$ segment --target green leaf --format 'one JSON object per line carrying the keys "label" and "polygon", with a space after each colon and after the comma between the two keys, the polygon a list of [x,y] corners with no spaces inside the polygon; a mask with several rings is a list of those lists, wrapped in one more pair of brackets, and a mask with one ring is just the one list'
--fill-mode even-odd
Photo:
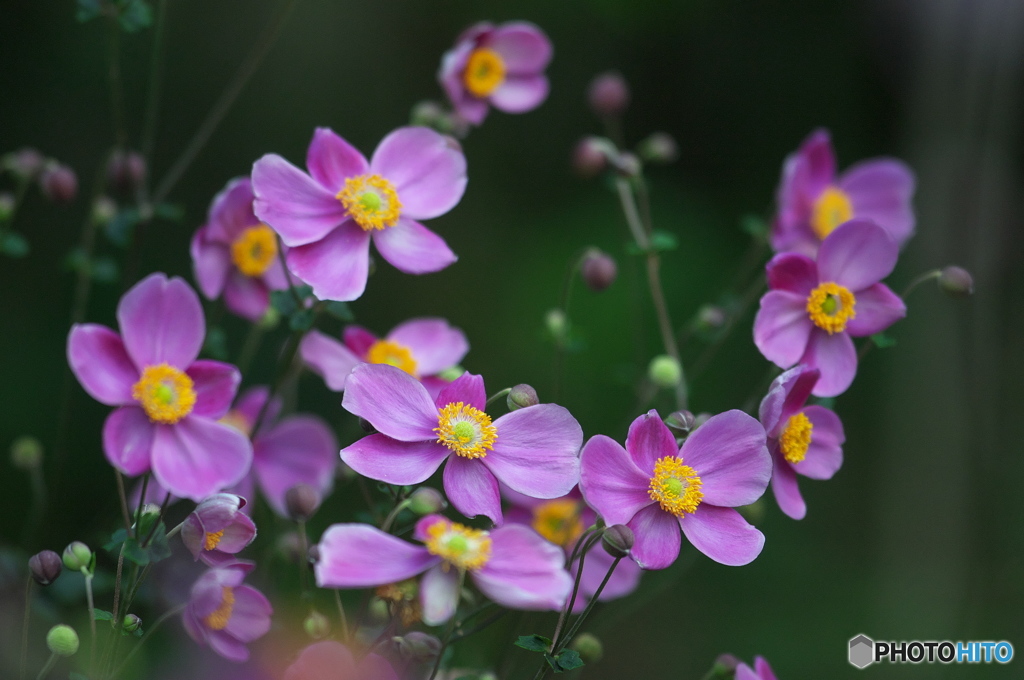
{"label": "green leaf", "polygon": [[112,553],[119,553],[124,543],[124,555],[126,559],[141,566],[158,562],[169,557],[171,553],[164,523],[160,521],[145,547],[139,542],[146,539],[158,517],[156,513],[143,514],[134,537],[125,539],[127,535],[124,529],[117,530],[104,548]]}
{"label": "green leaf", "polygon": [[326,304],[325,311],[330,315],[344,322],[351,322],[355,320],[354,314],[347,303],[338,301],[331,301]]}
{"label": "green leaf", "polygon": [[228,360],[227,339],[224,329],[218,326],[211,326],[208,330],[203,347],[203,351],[212,358],[217,360],[224,361]]}
{"label": "green leaf", "polygon": [[289,321],[290,328],[294,331],[306,331],[312,328],[315,318],[315,312],[310,308],[305,308],[297,311],[292,315]]}
{"label": "green leaf", "polygon": [[519,647],[529,651],[546,653],[550,647],[552,641],[548,638],[534,633],[533,635],[519,636],[514,644]]}
{"label": "green leaf", "polygon": [[897,344],[896,339],[883,333],[879,333],[870,336],[870,338],[878,348],[883,349],[891,347]]}
{"label": "green leaf", "polygon": [[77,6],[76,19],[83,23],[100,16],[103,12],[102,0],[77,0]]}
{"label": "green leaf", "polygon": [[127,2],[122,2],[122,8],[118,18],[121,26],[125,32],[132,33],[148,27],[153,23],[153,13],[151,7],[143,0],[130,0]]}
{"label": "green leaf", "polygon": [[0,250],[7,255],[14,258],[20,258],[26,256],[29,251],[29,245],[26,239],[18,233],[8,232],[3,235],[2,243],[0,241]]}
{"label": "green leaf", "polygon": [[570,649],[564,651],[557,656],[556,659],[558,665],[562,671],[570,671],[582,667],[584,664],[578,652]]}
{"label": "green leaf", "polygon": [[113,620],[113,613],[108,611],[98,609],[94,609],[93,613],[95,620],[100,621],[109,621]]}

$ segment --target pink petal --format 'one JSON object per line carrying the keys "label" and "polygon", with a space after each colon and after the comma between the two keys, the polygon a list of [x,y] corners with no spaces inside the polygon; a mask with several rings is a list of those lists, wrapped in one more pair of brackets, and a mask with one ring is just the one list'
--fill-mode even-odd
{"label": "pink petal", "polygon": [[484,382],[482,376],[466,372],[444,387],[435,400],[435,405],[440,408],[452,403],[462,402],[479,410],[484,410],[487,399]]}
{"label": "pink petal", "polygon": [[114,410],[105,421],[102,434],[104,452],[108,461],[116,468],[128,476],[134,477],[149,471],[156,427],[141,408],[133,406],[127,406]]}
{"label": "pink petal", "polygon": [[509,413],[497,419],[494,423],[498,434],[492,449],[481,461],[499,480],[515,491],[537,498],[557,498],[570,492],[579,482],[580,474],[579,453],[583,440],[582,430],[575,418],[563,407],[555,404],[539,404]]}
{"label": "pink petal", "polygon": [[844,430],[839,416],[828,408],[814,405],[805,408],[804,413],[812,423],[812,440],[804,460],[793,465],[795,471],[810,478],[822,480],[830,479],[842,465],[843,460],[842,445],[845,440]]}
{"label": "pink petal", "polygon": [[760,680],[777,680],[777,679],[771,667],[763,657],[759,656],[755,658],[755,666],[757,674],[760,676]]}
{"label": "pink petal", "polygon": [[207,360],[200,360],[193,363],[185,372],[193,381],[196,394],[196,402],[192,414],[217,419],[225,415],[230,407],[241,381],[241,373],[233,366],[222,362]]}
{"label": "pink petal", "polygon": [[878,283],[856,292],[855,316],[848,321],[846,329],[851,336],[858,337],[866,336],[881,332],[906,315],[906,307],[903,301],[889,288],[884,284]]}
{"label": "pink petal", "polygon": [[161,485],[175,495],[199,501],[212,494],[236,484],[248,473],[252,460],[252,448],[249,439],[233,428],[202,417],[190,416],[173,425],[157,425],[153,446],[152,461],[153,471]]}
{"label": "pink petal", "polygon": [[368,330],[358,325],[350,325],[345,328],[342,334],[342,339],[349,350],[362,360],[365,360],[365,357],[370,348],[379,338]]}
{"label": "pink petal", "polygon": [[228,245],[245,229],[260,223],[253,210],[254,197],[250,179],[246,177],[238,177],[229,181],[224,188],[214,198],[209,209],[206,230],[206,236],[213,241]]}
{"label": "pink petal", "polygon": [[880,158],[863,161],[850,167],[839,179],[839,187],[849,196],[855,217],[873,221],[888,232],[898,244],[902,244],[914,234],[915,218],[911,201],[915,190],[915,179],[912,170],[904,163],[894,159]]}
{"label": "pink petal", "polygon": [[747,523],[736,510],[702,503],[693,514],[687,514],[679,520],[683,533],[696,548],[716,562],[730,566],[740,566],[750,563],[760,554],[764,544],[764,536],[759,530]]}
{"label": "pink petal", "polygon": [[626,524],[634,533],[634,545],[630,552],[631,556],[642,569],[662,569],[671,565],[678,558],[681,542],[679,525],[675,516],[665,511],[655,503],[639,512]]}
{"label": "pink petal", "polygon": [[694,468],[702,481],[703,502],[718,506],[735,507],[750,504],[757,500],[767,488],[772,472],[772,461],[766,445],[766,434],[761,424],[754,418],[739,410],[731,410],[712,417],[689,436],[683,445],[680,454],[684,464]]}
{"label": "pink petal", "polygon": [[504,62],[506,73],[516,75],[539,73],[546,68],[552,57],[552,46],[550,41],[541,29],[532,23],[524,22],[509,22],[498,27],[488,36],[484,44],[499,54]]}
{"label": "pink petal", "polygon": [[300,354],[307,367],[322,378],[329,389],[336,392],[343,391],[349,374],[355,366],[364,362],[345,345],[321,332],[314,329],[305,335],[300,345]]}
{"label": "pink petal", "polygon": [[828,130],[820,128],[813,131],[802,143],[797,153],[805,168],[805,178],[807,193],[816,197],[822,191],[833,182],[835,175],[835,159]]}
{"label": "pink petal", "polygon": [[898,244],[885,230],[869,220],[853,219],[837,227],[821,244],[817,261],[820,281],[825,282],[834,282],[847,288],[855,293],[876,283],[890,274],[894,268],[899,254]]}
{"label": "pink petal", "polygon": [[443,475],[445,494],[456,509],[467,517],[486,516],[496,525],[501,525],[503,521],[500,497],[497,480],[484,464],[482,460],[473,460],[453,454],[449,459]]}
{"label": "pink petal", "polygon": [[265,315],[270,303],[269,291],[265,282],[260,278],[247,276],[236,270],[230,275],[225,286],[224,293],[225,304],[228,309],[239,316],[253,322],[257,322]]}
{"label": "pink petal", "polygon": [[624,448],[612,439],[603,435],[596,435],[589,440],[583,448],[581,456],[581,475],[580,488],[588,504],[610,525],[627,523],[637,512],[653,503],[649,495],[650,475],[639,470]]}
{"label": "pink petal", "polygon": [[430,219],[447,213],[458,203],[464,193],[467,183],[466,160],[458,142],[426,127],[403,127],[392,132],[383,139],[375,151],[370,165],[373,172],[382,176],[393,184],[402,205],[401,214],[414,220]]}
{"label": "pink petal", "polygon": [[453,569],[447,569],[441,565],[437,565],[428,570],[420,581],[420,600],[423,612],[422,620],[427,626],[438,626],[448,621],[455,613],[460,596],[458,572]]}
{"label": "pink petal", "polygon": [[798,253],[787,252],[778,254],[767,263],[766,270],[769,288],[773,290],[783,290],[798,295],[805,300],[819,283],[818,278],[817,267],[813,259]]}
{"label": "pink petal", "polygon": [[257,590],[249,586],[242,585],[233,589],[235,599],[231,615],[224,631],[242,642],[252,642],[270,631],[271,624],[272,606],[265,596]]}
{"label": "pink petal", "polygon": [[254,210],[259,219],[274,229],[287,246],[299,246],[322,240],[347,218],[343,204],[334,196],[339,189],[325,187],[280,156],[271,154],[262,157],[254,163],[252,173],[252,184],[255,195]]}
{"label": "pink petal", "polygon": [[518,76],[510,75],[489,97],[491,103],[494,107],[507,113],[521,113],[529,111],[537,107],[548,97],[549,87],[548,79],[542,75]]}
{"label": "pink petal", "polygon": [[111,406],[133,404],[132,387],[139,379],[139,372],[127,354],[120,336],[112,330],[104,326],[93,324],[76,324],[72,328],[68,338],[67,357],[71,369],[82,386],[92,397],[104,404]]}
{"label": "pink petal", "polygon": [[133,286],[120,301],[117,312],[122,337],[127,353],[139,369],[164,363],[179,369],[186,369],[197,357],[205,336],[205,323],[199,298],[189,285],[177,277],[169,279],[163,273],[155,273]]}
{"label": "pink petal", "polygon": [[456,261],[457,257],[450,249],[442,238],[419,223],[406,217],[401,217],[395,225],[373,233],[373,240],[381,256],[400,271],[410,274],[422,274],[440,271]]}
{"label": "pink petal", "polygon": [[349,143],[329,128],[316,128],[307,153],[306,164],[311,176],[324,188],[337,194],[344,186],[347,178],[369,173],[369,165],[363,155]]}
{"label": "pink petal", "polygon": [[804,353],[813,327],[806,309],[806,299],[795,294],[781,290],[767,292],[761,299],[760,307],[754,322],[754,343],[766,358],[782,368],[787,368],[796,363]]}
{"label": "pink petal", "polygon": [[418,374],[422,376],[433,375],[458,364],[469,350],[468,341],[462,331],[449,325],[446,320],[437,318],[421,318],[407,321],[394,328],[388,335],[388,339],[408,347],[416,363]]}
{"label": "pink petal", "polygon": [[815,396],[825,397],[837,396],[845,391],[852,383],[857,371],[857,354],[850,336],[845,331],[831,335],[819,329],[813,329],[806,351],[800,359],[800,363],[819,369],[822,375],[812,391]]}
{"label": "pink petal", "polygon": [[221,656],[231,661],[241,663],[247,661],[249,657],[249,651],[245,644],[223,631],[209,631],[206,639],[212,650]]}
{"label": "pink petal", "polygon": [[434,430],[438,425],[438,411],[425,389],[417,380],[398,368],[385,364],[360,364],[351,371],[347,383],[342,405],[348,411],[367,420],[380,432],[394,439],[409,442],[433,441],[438,438]]}
{"label": "pink petal", "polygon": [[190,252],[193,262],[194,275],[200,290],[207,299],[216,299],[221,295],[227,279],[233,268],[230,250],[226,245],[208,240],[206,236],[209,227],[203,227],[195,233],[190,243]]}
{"label": "pink petal", "polygon": [[323,588],[363,588],[398,582],[420,574],[440,562],[440,558],[430,554],[425,548],[411,544],[369,525],[355,524],[334,524],[325,531],[319,543],[319,559],[314,568],[317,585]]}
{"label": "pink petal", "polygon": [[771,384],[768,393],[762,401],[759,410],[759,418],[769,438],[778,438],[781,429],[792,415],[803,407],[810,395],[813,388],[820,376],[820,371],[800,364],[776,377]]}
{"label": "pink petal", "polygon": [[674,436],[662,420],[656,411],[652,409],[645,414],[638,417],[631,423],[626,441],[626,449],[637,468],[652,475],[657,460],[666,457],[674,457],[678,455],[679,449]]}
{"label": "pink petal", "polygon": [[771,483],[772,492],[782,512],[791,518],[797,520],[803,519],[806,514],[806,504],[800,493],[796,473],[790,463],[785,460],[776,452],[774,472]]}
{"label": "pink petal", "polygon": [[322,300],[350,301],[359,298],[364,292],[368,276],[370,236],[351,220],[346,220],[323,239],[309,244],[290,249],[286,257],[289,270],[312,287],[315,295]]}
{"label": "pink petal", "polygon": [[[240,396],[234,408],[239,413],[248,421],[247,426],[253,427],[260,414],[269,395],[269,388],[265,386],[256,386],[248,389]],[[264,423],[261,428],[276,420],[281,410],[281,397],[275,397],[267,408],[264,417]]]}
{"label": "pink petal", "polygon": [[369,478],[392,484],[404,485],[421,483],[430,477],[452,452],[435,440],[416,442],[404,442],[392,439],[382,434],[373,434],[361,439],[341,450],[341,459],[350,467],[358,473]]}
{"label": "pink petal", "polygon": [[747,665],[742,663],[737,666],[735,673],[735,680],[761,680],[760,676],[752,669]]}
{"label": "pink petal", "polygon": [[554,610],[563,607],[572,587],[572,579],[563,567],[565,558],[563,550],[546,541],[530,528],[520,525],[511,524],[491,531],[492,546],[491,557],[478,571],[471,573],[474,582],[484,595],[495,602],[506,607],[525,610]]}
{"label": "pink petal", "polygon": [[334,474],[339,458],[338,445],[330,428],[318,417],[307,415],[294,415],[286,418],[272,427],[262,429],[253,442],[254,452],[253,467],[259,482],[260,488],[271,507],[281,516],[286,516],[284,497],[290,488],[300,483],[306,484],[318,491],[322,498],[327,495],[333,484]]}

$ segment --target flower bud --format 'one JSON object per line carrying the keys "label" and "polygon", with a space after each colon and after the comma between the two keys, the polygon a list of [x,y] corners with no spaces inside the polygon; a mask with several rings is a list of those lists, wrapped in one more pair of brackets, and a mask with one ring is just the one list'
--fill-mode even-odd
{"label": "flower bud", "polygon": [[631,529],[625,525],[617,524],[606,528],[602,534],[602,545],[606,552],[613,557],[618,558],[626,557],[634,544],[634,535]]}
{"label": "flower bud", "polygon": [[942,270],[938,280],[939,287],[947,294],[953,297],[966,297],[972,295],[974,291],[973,279],[970,273],[966,270],[957,266],[948,266]]}
{"label": "flower bud", "polygon": [[648,375],[654,384],[661,388],[672,388],[676,386],[680,383],[682,376],[682,372],[679,362],[673,357],[666,355],[659,355],[653,359],[649,365],[648,371]]}
{"label": "flower bud", "polygon": [[442,493],[436,489],[429,487],[420,487],[410,495],[408,508],[414,513],[420,516],[424,516],[440,512],[448,505]]}
{"label": "flower bud", "polygon": [[518,384],[512,388],[507,397],[506,402],[510,411],[514,411],[536,405],[540,402],[536,390],[531,386],[527,384]]}
{"label": "flower bud", "polygon": [[28,562],[31,575],[35,582],[42,586],[46,586],[56,581],[62,572],[62,561],[60,556],[52,550],[44,550],[32,556]]}
{"label": "flower bud", "polygon": [[607,140],[591,136],[581,139],[574,148],[572,154],[572,166],[574,171],[583,178],[591,178],[596,176],[608,166],[609,152],[613,153],[614,149]]}
{"label": "flower bud", "polygon": [[0,192],[0,222],[6,222],[14,211],[16,202],[14,196],[8,192]]}
{"label": "flower bud", "polygon": [[140,153],[136,151],[115,150],[110,156],[107,167],[107,180],[112,189],[123,194],[132,194],[142,187],[146,176],[146,166],[145,161]]}
{"label": "flower bud", "polygon": [[684,437],[688,435],[693,428],[695,423],[695,417],[691,412],[684,410],[679,410],[670,414],[665,418],[664,422],[675,435]]}
{"label": "flower bud", "polygon": [[141,626],[142,622],[141,618],[134,614],[129,614],[122,620],[122,630],[126,633],[130,634],[136,632]]}
{"label": "flower bud", "polygon": [[54,164],[47,167],[43,172],[40,178],[40,186],[44,194],[49,200],[59,203],[69,203],[75,199],[78,189],[77,176],[70,167],[59,164]]}
{"label": "flower bud", "polygon": [[12,465],[17,468],[24,470],[31,470],[39,467],[42,462],[43,456],[43,447],[40,441],[34,437],[30,436],[21,436],[12,443],[10,450],[10,456]]}
{"label": "flower bud", "polygon": [[108,223],[116,217],[118,211],[116,202],[108,196],[98,196],[93,204],[91,218],[97,224],[104,225]]}
{"label": "flower bud", "polygon": [[302,522],[308,521],[316,512],[321,502],[320,494],[312,487],[304,483],[300,483],[289,488],[285,495],[285,505],[288,515],[293,521]]}
{"label": "flower bud", "polygon": [[560,309],[555,308],[548,311],[545,317],[545,326],[552,337],[557,343],[561,344],[566,338],[568,327],[568,320],[564,312]]}
{"label": "flower bud", "polygon": [[94,555],[87,545],[79,541],[74,541],[65,548],[62,558],[64,566],[73,571],[92,570]]}
{"label": "flower bud", "polygon": [[372,597],[368,609],[368,616],[371,621],[381,623],[390,620],[390,612],[388,602],[378,597]]}
{"label": "flower bud", "polygon": [[599,662],[603,655],[603,646],[601,642],[597,637],[590,633],[582,633],[575,637],[569,648],[574,650],[579,654],[582,661],[588,665]]}
{"label": "flower bud", "polygon": [[402,659],[412,663],[426,663],[434,660],[440,652],[442,645],[438,638],[423,632],[413,631],[402,637],[393,637],[392,641]]}
{"label": "flower bud", "polygon": [[182,525],[181,533],[182,541],[193,557],[213,566],[227,554],[236,554],[254,540],[257,532],[255,524],[241,509],[247,504],[245,499],[235,494],[219,493],[205,498],[186,519]]}
{"label": "flower bud", "polygon": [[16,152],[6,154],[0,161],[4,169],[8,170],[24,181],[30,180],[36,176],[43,167],[45,160],[42,154],[36,149],[29,147],[25,147]]}
{"label": "flower bud", "polygon": [[329,619],[318,611],[314,611],[307,616],[303,622],[303,627],[307,635],[315,640],[319,640],[327,637],[330,633],[331,628]]}
{"label": "flower bud", "polygon": [[77,634],[74,629],[67,625],[63,624],[59,624],[50,629],[46,637],[47,646],[51,652],[57,655],[67,657],[73,656],[78,651],[79,645],[79,639]]}
{"label": "flower bud", "polygon": [[619,115],[625,111],[630,101],[630,91],[627,83],[621,74],[615,71],[610,71],[595,76],[588,87],[587,96],[590,109],[600,117]]}
{"label": "flower bud", "polygon": [[445,369],[436,375],[439,377],[448,382],[452,382],[466,372],[464,367],[458,365]]}
{"label": "flower bud", "polygon": [[657,164],[669,164],[678,159],[679,152],[677,143],[672,136],[664,132],[654,132],[637,146],[639,155],[644,161]]}
{"label": "flower bud", "polygon": [[617,276],[617,266],[615,261],[609,254],[597,249],[592,249],[585,254],[581,267],[581,276],[589,289],[595,292],[600,292],[608,288],[615,280]]}
{"label": "flower bud", "polygon": [[612,163],[618,173],[628,178],[636,177],[640,175],[643,166],[639,158],[633,154],[628,152],[623,152],[618,154],[612,159]]}
{"label": "flower bud", "polygon": [[727,314],[724,309],[716,305],[707,304],[702,306],[698,311],[694,323],[696,330],[704,332],[708,332],[716,330],[722,327],[727,322]]}

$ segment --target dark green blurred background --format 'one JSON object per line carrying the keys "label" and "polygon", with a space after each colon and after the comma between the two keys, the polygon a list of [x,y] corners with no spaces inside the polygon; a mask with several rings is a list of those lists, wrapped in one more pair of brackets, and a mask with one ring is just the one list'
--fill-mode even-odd
{"label": "dark green blurred background", "polygon": [[[701,304],[716,300],[736,276],[750,239],[739,228],[743,215],[769,216],[782,159],[817,125],[831,128],[841,168],[870,155],[899,155],[918,172],[918,228],[891,280],[896,291],[923,270],[957,262],[973,271],[978,292],[971,300],[949,300],[928,285],[910,297],[908,318],[892,329],[896,347],[871,353],[853,387],[835,403],[847,429],[846,464],[831,483],[802,482],[810,513],[799,523],[782,516],[768,493],[760,526],[768,538],[762,557],[746,568],[724,568],[684,547],[683,567],[649,576],[634,600],[607,605],[592,628],[605,640],[606,658],[586,678],[700,678],[720,652],[769,657],[780,679],[860,677],[846,661],[846,640],[861,632],[877,639],[1010,640],[1024,654],[1022,342],[1024,336],[1021,147],[1024,4],[994,0],[813,1],[809,0],[594,0],[590,2],[333,2],[300,0],[276,45],[169,199],[186,211],[183,224],[157,223],[144,234],[138,276],[155,269],[192,279],[187,244],[215,192],[264,153],[277,152],[301,165],[314,126],[330,126],[368,153],[385,133],[406,122],[414,102],[441,96],[434,77],[441,54],[465,26],[477,20],[529,19],[544,28],[555,45],[550,98],[539,110],[517,117],[496,112],[464,142],[471,182],[459,207],[429,225],[446,238],[461,260],[440,274],[413,279],[382,263],[363,298],[352,304],[359,322],[381,333],[411,315],[441,315],[466,330],[472,346],[464,366],[485,376],[491,390],[526,381],[551,399],[553,350],[543,333],[544,313],[555,304],[568,261],[581,246],[599,245],[620,260],[620,279],[603,295],[576,288],[569,315],[585,347],[569,357],[562,402],[578,417],[586,433],[623,437],[637,400],[634,383],[660,344],[638,265],[625,252],[626,232],[613,195],[599,182],[573,176],[567,158],[578,137],[601,129],[583,101],[587,82],[597,71],[619,69],[634,89],[625,129],[631,144],[656,129],[670,132],[680,143],[680,161],[651,171],[655,226],[676,233],[681,246],[664,257],[664,277],[674,321],[681,329]],[[106,80],[108,36],[102,21],[76,24],[74,2],[1,0],[0,5],[0,153],[30,144],[76,168],[83,186],[73,207],[54,207],[33,193],[17,223],[33,247],[29,258],[0,260],[0,445],[29,433],[52,445],[58,415],[73,278],[60,264],[78,239],[92,181],[113,138]],[[179,154],[282,2],[169,0],[162,106],[152,169],[158,179]],[[97,535],[117,518],[114,479],[99,450],[103,408],[75,386],[67,460],[46,462],[53,499],[43,528],[22,546],[31,551]],[[751,341],[750,312],[691,391],[694,411],[741,407],[766,368]],[[124,37],[122,46],[129,144],[139,144],[152,30]],[[0,465],[0,544],[19,544],[30,499],[26,475]],[[1020,677],[1022,658],[1005,667],[871,667],[865,678]],[[351,420],[317,380],[304,378],[301,402],[336,423],[343,439],[354,437]],[[97,285],[86,318],[111,325],[120,285]],[[269,380],[280,331],[266,342],[249,382]],[[505,628],[487,639],[551,630],[547,621],[534,630]],[[235,351],[246,333],[242,323],[225,325]],[[683,349],[691,363],[705,346],[695,339]],[[120,255],[107,241],[99,251]]]}

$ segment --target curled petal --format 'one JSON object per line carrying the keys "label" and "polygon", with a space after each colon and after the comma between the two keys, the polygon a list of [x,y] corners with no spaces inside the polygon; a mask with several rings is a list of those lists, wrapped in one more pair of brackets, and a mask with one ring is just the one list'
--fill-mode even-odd
{"label": "curled petal", "polygon": [[443,476],[445,492],[452,504],[459,512],[468,517],[483,515],[489,518],[496,525],[501,525],[503,521],[500,497],[497,480],[481,460],[472,460],[456,455],[449,457]]}
{"label": "curled petal", "polygon": [[821,375],[812,392],[815,396],[828,397],[841,395],[852,383],[857,371],[857,353],[849,334],[842,332],[831,335],[816,328],[811,334],[806,350],[799,363],[816,368],[820,371]]}
{"label": "curled petal", "polygon": [[458,571],[451,569],[446,569],[441,565],[437,565],[428,570],[420,582],[420,599],[423,610],[423,622],[430,626],[436,626],[445,623],[454,615],[459,599],[459,584]]}
{"label": "curled petal", "polygon": [[365,289],[369,268],[369,250],[370,236],[351,220],[345,220],[322,239],[308,244],[291,248],[285,256],[289,270],[312,287],[315,295],[322,300],[351,301],[360,297]]}
{"label": "curled petal", "polygon": [[345,185],[345,180],[351,177],[366,174],[369,170],[369,165],[363,155],[349,143],[329,128],[316,128],[307,153],[306,164],[311,176],[323,187],[330,192],[338,193]]}
{"label": "curled petal", "polygon": [[300,355],[307,366],[315,373],[323,378],[328,388],[337,392],[343,391],[349,374],[355,366],[364,362],[344,344],[315,329],[306,334],[300,345]]}

